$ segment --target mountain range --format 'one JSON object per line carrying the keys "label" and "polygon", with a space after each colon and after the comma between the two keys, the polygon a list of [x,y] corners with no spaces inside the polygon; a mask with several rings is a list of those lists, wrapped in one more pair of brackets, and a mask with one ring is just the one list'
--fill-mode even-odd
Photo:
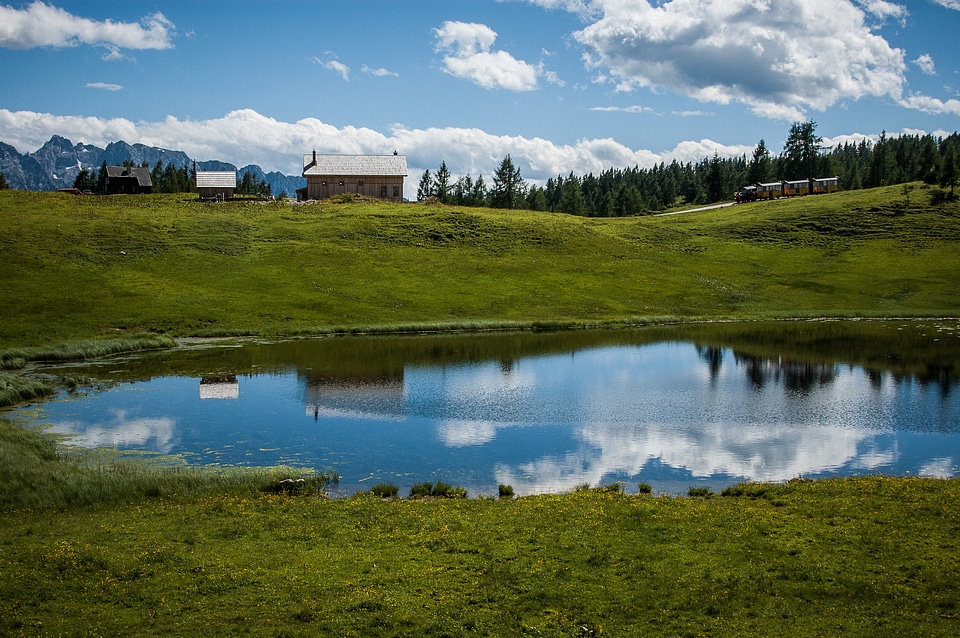
{"label": "mountain range", "polygon": [[[182,151],[175,151],[138,144],[131,145],[123,141],[112,142],[105,148],[73,142],[56,134],[39,149],[33,153],[22,154],[13,146],[0,141],[0,170],[11,189],[49,191],[72,186],[78,174],[83,170],[91,171],[95,175],[102,165],[121,165],[126,161],[138,166],[145,162],[152,168],[159,160],[165,166],[172,163],[177,169],[194,164],[192,159]],[[274,195],[285,192],[291,197],[298,188],[305,186],[305,179],[301,176],[289,176],[276,171],[265,173],[258,165],[249,165],[239,168],[232,164],[216,160],[197,161],[198,170],[236,170],[240,179],[248,171],[257,179],[269,184]]]}

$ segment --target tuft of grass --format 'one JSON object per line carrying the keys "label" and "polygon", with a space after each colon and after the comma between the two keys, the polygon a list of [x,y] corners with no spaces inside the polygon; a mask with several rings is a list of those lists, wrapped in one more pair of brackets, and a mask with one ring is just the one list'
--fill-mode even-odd
{"label": "tuft of grass", "polygon": [[651,484],[646,482],[641,482],[638,486],[638,493],[642,495],[647,495],[651,494],[653,489]]}
{"label": "tuft of grass", "polygon": [[373,486],[370,491],[374,495],[382,499],[393,498],[397,497],[399,489],[397,485],[390,483],[381,483]]}
{"label": "tuft of grass", "polygon": [[260,488],[260,492],[293,496],[304,496],[315,495],[319,497],[324,497],[328,486],[336,486],[339,482],[339,475],[334,472],[331,473],[320,473],[306,476],[288,477],[279,480],[272,479]]}
{"label": "tuft of grass", "polygon": [[688,488],[688,496],[693,497],[708,498],[714,495],[713,491],[707,487],[698,487],[692,486]]}
{"label": "tuft of grass", "polygon": [[512,486],[503,484],[498,484],[498,497],[501,499],[512,499],[514,496],[514,490]]}
{"label": "tuft of grass", "polygon": [[435,484],[428,482],[418,483],[410,487],[410,499],[419,499],[427,497],[465,499],[468,495],[467,489],[457,486],[453,486],[438,480]]}
{"label": "tuft of grass", "polygon": [[594,488],[595,492],[606,494],[623,494],[623,482],[616,482],[611,484]]}

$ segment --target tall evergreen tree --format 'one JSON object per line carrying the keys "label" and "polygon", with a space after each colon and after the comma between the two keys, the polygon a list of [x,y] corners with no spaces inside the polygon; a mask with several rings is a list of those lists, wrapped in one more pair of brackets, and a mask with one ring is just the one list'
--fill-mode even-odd
{"label": "tall evergreen tree", "polygon": [[432,195],[433,187],[433,180],[429,169],[426,169],[423,174],[419,183],[417,194],[417,201],[424,201]]}
{"label": "tall evergreen tree", "polygon": [[519,168],[515,166],[509,154],[504,157],[494,174],[493,179],[493,189],[491,195],[491,206],[495,208],[515,209],[519,206],[525,193],[525,185],[520,173]]}
{"label": "tall evergreen tree", "polygon": [[82,169],[77,175],[72,186],[82,191],[90,191],[92,192],[96,190],[96,179],[90,171],[86,169]]}
{"label": "tall evergreen tree", "polygon": [[786,179],[814,179],[818,161],[821,151],[822,137],[816,135],[817,124],[812,120],[805,122],[797,122],[792,125],[784,149],[784,153],[786,165]]}
{"label": "tall evergreen tree", "polygon": [[747,183],[752,184],[767,182],[770,178],[770,153],[765,143],[764,139],[761,138],[754,150],[751,161],[748,168],[747,179]]}
{"label": "tall evergreen tree", "polygon": [[588,213],[587,205],[582,190],[580,181],[572,173],[564,180],[558,209],[562,212],[575,215],[584,215]]}
{"label": "tall evergreen tree", "polygon": [[433,189],[432,194],[442,203],[447,203],[450,193],[451,188],[450,183],[451,175],[444,161],[443,160],[433,178]]}
{"label": "tall evergreen tree", "polygon": [[0,190],[10,189],[9,188],[9,184],[6,179],[5,175],[2,173],[0,173]]}
{"label": "tall evergreen tree", "polygon": [[707,199],[708,203],[713,203],[722,200],[724,195],[724,185],[725,177],[723,163],[716,152],[710,162],[707,174]]}
{"label": "tall evergreen tree", "polygon": [[951,196],[954,195],[955,186],[960,178],[960,145],[955,134],[943,142],[941,153],[941,162],[939,174],[939,183],[942,188],[949,186]]}
{"label": "tall evergreen tree", "polygon": [[98,173],[95,192],[98,194],[106,194],[107,169],[107,165],[105,161],[103,161]]}
{"label": "tall evergreen tree", "polygon": [[487,196],[488,196],[486,185],[481,173],[474,183],[471,193],[470,201],[472,206],[482,206],[486,205]]}

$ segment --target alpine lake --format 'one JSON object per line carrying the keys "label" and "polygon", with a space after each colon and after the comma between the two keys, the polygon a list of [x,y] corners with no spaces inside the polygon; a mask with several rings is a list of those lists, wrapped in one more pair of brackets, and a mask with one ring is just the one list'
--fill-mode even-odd
{"label": "alpine lake", "polygon": [[262,466],[285,465],[337,473],[341,480],[329,489],[330,496],[346,496],[381,483],[396,484],[404,497],[412,484],[440,481],[467,489],[469,496],[496,496],[499,484],[510,485],[518,496],[622,483],[626,493],[646,482],[657,493],[685,494],[691,486],[719,490],[737,483],[869,474],[950,477],[960,474],[960,320],[921,320],[703,323],[616,330],[385,336],[337,336],[281,340],[247,339],[183,340],[178,348],[74,364],[39,365],[33,371],[97,380],[48,400],[3,411],[22,424],[62,435],[65,445],[179,465]]}

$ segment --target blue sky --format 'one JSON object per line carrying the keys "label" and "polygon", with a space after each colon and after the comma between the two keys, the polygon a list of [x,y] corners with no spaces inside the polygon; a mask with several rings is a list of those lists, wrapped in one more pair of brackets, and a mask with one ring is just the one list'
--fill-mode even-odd
{"label": "blue sky", "polygon": [[453,174],[489,175],[508,152],[525,178],[540,182],[556,174],[599,172],[607,168],[749,153],[760,139],[779,152],[792,122],[813,118],[827,143],[902,132],[948,134],[960,128],[960,0],[664,0],[403,0],[153,1],[102,2],[54,0],[4,3],[0,0],[0,137],[23,152],[34,151],[54,134],[101,146],[118,139],[185,151],[195,159],[215,159],[298,175],[303,153],[406,153],[414,192],[420,173],[445,161]]}

